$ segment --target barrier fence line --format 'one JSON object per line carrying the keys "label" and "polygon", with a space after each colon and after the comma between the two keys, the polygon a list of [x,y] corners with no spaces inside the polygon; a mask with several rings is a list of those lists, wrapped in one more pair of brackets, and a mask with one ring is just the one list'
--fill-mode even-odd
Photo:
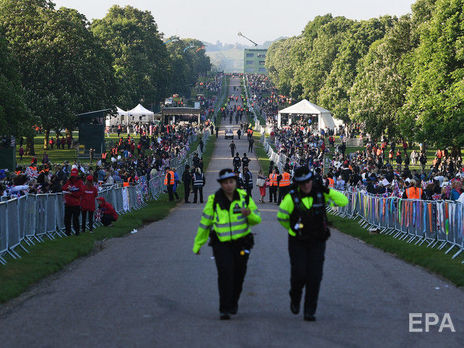
{"label": "barrier fence line", "polygon": [[[48,239],[52,240],[64,236],[64,200],[63,193],[50,193],[48,194],[26,195],[21,197],[0,202],[0,264],[6,265],[8,256],[14,259],[22,258],[16,250],[20,248],[27,252],[27,248]],[[99,196],[104,198],[113,205],[117,213],[121,215],[144,207],[150,200],[157,200],[164,190],[164,173],[159,173],[152,178],[146,179],[149,175],[141,177],[137,185],[126,187],[110,187],[99,191]],[[194,153],[203,154],[199,144],[197,148],[186,158],[187,150],[169,162],[170,166],[175,168],[181,179],[187,163],[192,167]],[[211,134],[209,130],[203,132],[203,143],[205,148]],[[192,135],[189,139],[189,144],[193,143],[199,135]],[[94,224],[97,228],[100,224],[96,215]]]}
{"label": "barrier fence line", "polygon": [[[449,201],[438,201],[412,200],[393,197],[378,197],[365,192],[348,190],[343,192],[349,199],[348,205],[344,207],[329,206],[328,210],[335,215],[355,220],[359,219],[360,225],[365,228],[378,230],[380,234],[386,234],[414,245],[425,245],[432,248],[436,247],[440,250],[445,250],[445,255],[454,252],[452,259],[458,257],[464,250],[464,206],[461,202]],[[270,160],[274,162],[281,172],[287,158],[281,154],[277,154],[269,144],[262,126],[257,126],[256,130],[262,132],[261,141]]]}

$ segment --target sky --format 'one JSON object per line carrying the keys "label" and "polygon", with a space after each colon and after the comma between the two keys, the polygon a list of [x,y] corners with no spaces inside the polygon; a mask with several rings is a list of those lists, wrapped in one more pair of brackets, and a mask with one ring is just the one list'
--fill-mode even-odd
{"label": "sky", "polygon": [[335,16],[343,16],[353,19],[367,19],[384,15],[394,15],[399,16],[411,12],[410,7],[415,0],[267,0],[234,0],[230,1],[218,0],[107,0],[51,0],[59,7],[67,7],[74,8],[85,15],[90,20],[104,17],[110,7],[115,4],[121,6],[130,5],[139,9],[150,11],[156,20],[160,32],[164,33],[166,37],[176,35],[182,38],[193,38],[212,43],[219,41],[226,43],[248,43],[245,39],[238,37],[236,33],[241,32],[246,36],[260,44],[266,41],[272,41],[283,36],[292,36],[299,35],[310,20],[319,15],[330,13]]}

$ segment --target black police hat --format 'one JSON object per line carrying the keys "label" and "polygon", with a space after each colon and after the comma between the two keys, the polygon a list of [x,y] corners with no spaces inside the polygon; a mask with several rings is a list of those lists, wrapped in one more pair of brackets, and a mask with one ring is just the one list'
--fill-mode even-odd
{"label": "black police hat", "polygon": [[228,168],[224,169],[223,169],[219,172],[219,176],[217,179],[218,182],[222,182],[222,181],[230,178],[237,179],[235,174],[232,169]]}
{"label": "black police hat", "polygon": [[295,170],[294,179],[294,181],[298,183],[302,183],[312,180],[313,175],[311,171],[306,167],[300,167]]}

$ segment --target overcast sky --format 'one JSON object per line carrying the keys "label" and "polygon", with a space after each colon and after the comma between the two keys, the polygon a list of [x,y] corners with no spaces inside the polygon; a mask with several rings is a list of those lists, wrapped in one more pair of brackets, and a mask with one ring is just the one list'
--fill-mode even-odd
{"label": "overcast sky", "polygon": [[104,17],[110,7],[115,4],[122,6],[130,5],[142,10],[151,11],[160,29],[166,36],[177,35],[183,38],[190,37],[213,43],[218,40],[227,43],[233,43],[237,42],[248,43],[236,35],[239,31],[261,45],[264,41],[270,41],[282,36],[291,36],[298,35],[303,29],[306,24],[316,16],[331,13],[335,16],[340,15],[354,19],[366,19],[383,15],[402,15],[410,12],[410,7],[414,0],[267,0],[235,0],[229,1],[219,0],[116,0],[53,0],[58,7],[64,6],[77,9],[90,20]]}

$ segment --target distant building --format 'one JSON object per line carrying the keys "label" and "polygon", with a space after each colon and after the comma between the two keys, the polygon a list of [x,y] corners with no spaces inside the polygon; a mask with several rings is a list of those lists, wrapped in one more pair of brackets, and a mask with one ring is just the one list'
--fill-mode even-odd
{"label": "distant building", "polygon": [[267,74],[267,71],[265,67],[265,61],[266,57],[267,49],[244,49],[244,73],[252,73]]}

